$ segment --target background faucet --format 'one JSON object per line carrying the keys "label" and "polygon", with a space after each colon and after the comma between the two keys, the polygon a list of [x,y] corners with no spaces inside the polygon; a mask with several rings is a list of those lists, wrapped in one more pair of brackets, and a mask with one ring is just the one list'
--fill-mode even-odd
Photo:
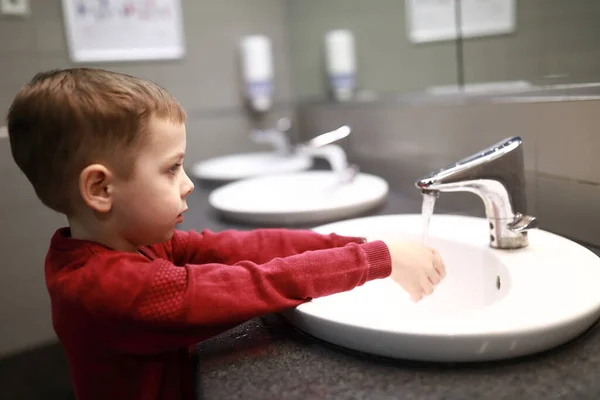
{"label": "background faucet", "polygon": [[415,185],[424,193],[431,193],[465,191],[477,194],[483,201],[490,228],[490,243],[491,247],[502,249],[514,249],[528,246],[527,230],[538,227],[536,217],[526,215],[527,202],[526,198],[522,142],[521,138],[514,136],[506,139],[492,146],[418,180]]}

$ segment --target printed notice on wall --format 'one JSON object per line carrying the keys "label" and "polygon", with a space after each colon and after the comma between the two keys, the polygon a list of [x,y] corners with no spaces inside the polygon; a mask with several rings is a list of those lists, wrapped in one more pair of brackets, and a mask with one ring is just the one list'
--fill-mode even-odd
{"label": "printed notice on wall", "polygon": [[460,23],[461,36],[465,38],[512,33],[516,30],[515,11],[515,0],[405,0],[406,15],[410,41],[417,43],[457,39],[458,35],[457,22],[457,7],[459,7],[461,24]]}
{"label": "printed notice on wall", "polygon": [[72,60],[76,62],[152,60],[161,59],[175,59],[183,57],[184,51],[181,5],[180,0],[63,0],[63,8],[69,52]]}

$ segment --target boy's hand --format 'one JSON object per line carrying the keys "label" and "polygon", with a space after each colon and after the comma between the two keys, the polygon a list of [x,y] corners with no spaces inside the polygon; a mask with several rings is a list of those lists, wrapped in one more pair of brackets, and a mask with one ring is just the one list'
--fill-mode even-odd
{"label": "boy's hand", "polygon": [[439,253],[434,249],[414,242],[398,241],[385,241],[388,247],[391,255],[392,263],[392,269],[391,278],[410,294],[411,298],[415,302],[432,293],[435,287],[446,275],[444,263]]}

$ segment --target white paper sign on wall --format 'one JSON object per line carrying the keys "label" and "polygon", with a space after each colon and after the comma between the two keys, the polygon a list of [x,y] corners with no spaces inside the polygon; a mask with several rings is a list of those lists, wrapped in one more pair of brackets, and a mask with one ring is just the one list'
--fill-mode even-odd
{"label": "white paper sign on wall", "polygon": [[0,0],[0,15],[23,16],[27,16],[29,13],[29,0]]}
{"label": "white paper sign on wall", "polygon": [[176,59],[184,56],[184,46],[181,3],[179,0],[62,0],[68,46],[71,59],[76,62],[153,60],[158,59]]}
{"label": "white paper sign on wall", "polygon": [[409,38],[412,42],[419,43],[457,39],[456,7],[460,7],[461,33],[463,38],[513,33],[516,29],[516,17],[515,0],[405,0],[406,15]]}

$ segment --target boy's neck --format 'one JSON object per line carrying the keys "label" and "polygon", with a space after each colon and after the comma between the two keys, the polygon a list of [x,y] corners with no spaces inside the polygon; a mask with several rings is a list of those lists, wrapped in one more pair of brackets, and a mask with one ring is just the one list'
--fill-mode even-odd
{"label": "boy's neck", "polygon": [[128,252],[138,252],[138,247],[128,242],[119,236],[118,233],[112,231],[109,227],[107,222],[97,222],[85,221],[80,218],[72,216],[67,216],[72,239],[84,240],[98,243],[111,249]]}

